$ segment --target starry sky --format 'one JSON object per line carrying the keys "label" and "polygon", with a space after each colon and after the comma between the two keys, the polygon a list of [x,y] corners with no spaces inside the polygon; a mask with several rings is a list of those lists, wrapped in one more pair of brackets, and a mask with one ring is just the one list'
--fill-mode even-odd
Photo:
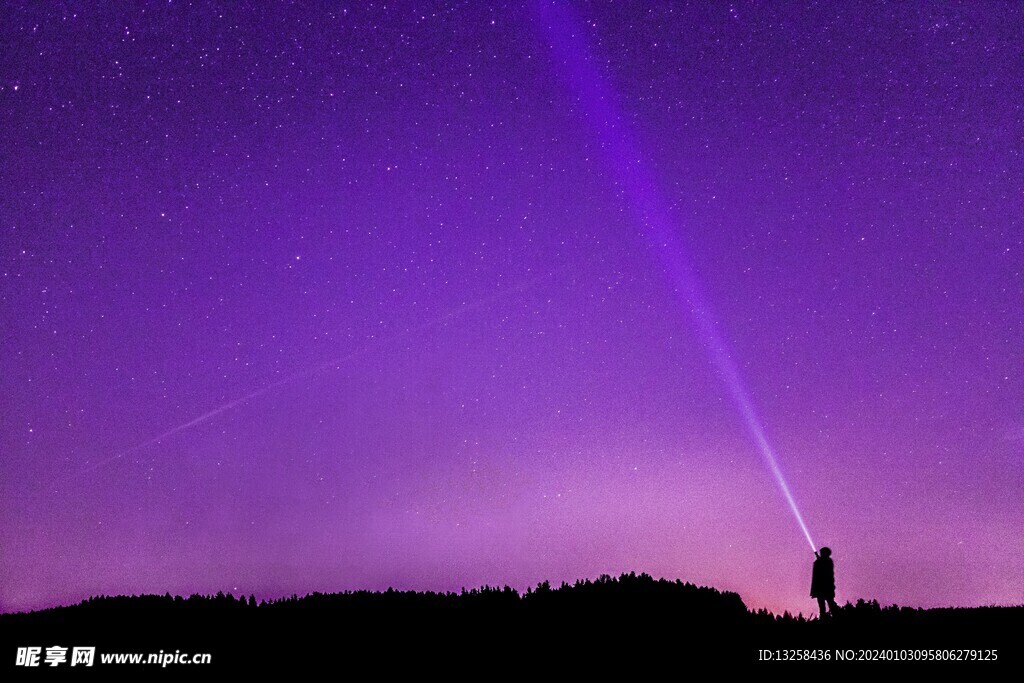
{"label": "starry sky", "polygon": [[[812,554],[713,357],[728,354],[816,543],[834,549],[839,599],[926,606],[1024,603],[1024,227],[1021,220],[1024,6],[1014,3],[538,2],[519,3],[7,3],[0,11],[0,169],[0,345],[0,611],[36,609],[100,594],[228,591],[264,597],[363,588],[454,590],[486,584],[518,587],[635,571],[738,591],[749,606],[808,613]],[[673,265],[682,263],[705,297],[722,348],[712,348]]]}

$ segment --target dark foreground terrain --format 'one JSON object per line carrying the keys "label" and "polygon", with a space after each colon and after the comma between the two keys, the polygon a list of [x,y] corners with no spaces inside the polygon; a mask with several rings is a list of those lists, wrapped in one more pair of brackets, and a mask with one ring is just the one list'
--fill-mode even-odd
{"label": "dark foreground terrain", "polygon": [[[71,669],[71,647],[96,647],[94,672],[109,671],[117,665],[101,662],[103,654],[163,655],[209,653],[208,670],[320,670],[346,677],[367,666],[372,674],[435,672],[486,677],[558,671],[599,672],[646,677],[657,672],[674,677],[749,664],[776,669],[812,666],[824,672],[844,665],[841,658],[872,659],[859,665],[865,671],[888,666],[891,658],[961,659],[939,664],[984,672],[1019,668],[1024,607],[917,610],[860,601],[826,621],[748,611],[738,594],[630,573],[553,588],[545,583],[523,595],[509,588],[484,588],[459,593],[359,592],[308,595],[265,602],[230,595],[179,597],[164,596],[96,597],[77,605],[29,613],[0,615],[0,653],[4,669],[28,676]],[[16,665],[18,647],[41,647],[39,670]],[[44,663],[47,647],[68,647],[68,661],[51,668]],[[180,674],[194,670],[196,665],[168,662],[166,669]],[[121,664],[119,668],[157,672],[161,663],[135,665]],[[784,660],[809,659],[796,665]]]}

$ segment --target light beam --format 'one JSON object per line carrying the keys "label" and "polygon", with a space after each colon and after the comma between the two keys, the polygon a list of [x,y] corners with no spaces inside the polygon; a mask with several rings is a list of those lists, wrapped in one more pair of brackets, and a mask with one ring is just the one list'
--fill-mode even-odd
{"label": "light beam", "polygon": [[585,120],[593,133],[616,183],[623,191],[641,227],[640,232],[665,269],[691,319],[748,431],[811,548],[816,551],[811,535],[779,465],[777,456],[767,437],[738,369],[718,328],[717,322],[677,233],[666,203],[659,196],[656,184],[647,169],[641,147],[618,110],[615,93],[595,66],[589,48],[584,41],[582,25],[562,1],[535,0],[536,15],[545,32],[556,62],[561,62],[562,75],[577,98]]}

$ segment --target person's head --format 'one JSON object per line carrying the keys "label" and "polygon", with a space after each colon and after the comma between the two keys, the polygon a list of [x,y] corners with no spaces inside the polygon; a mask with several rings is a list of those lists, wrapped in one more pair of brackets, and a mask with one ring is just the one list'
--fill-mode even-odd
{"label": "person's head", "polygon": [[825,558],[830,557],[831,553],[831,552],[830,548],[826,547],[822,547],[819,552],[820,556]]}

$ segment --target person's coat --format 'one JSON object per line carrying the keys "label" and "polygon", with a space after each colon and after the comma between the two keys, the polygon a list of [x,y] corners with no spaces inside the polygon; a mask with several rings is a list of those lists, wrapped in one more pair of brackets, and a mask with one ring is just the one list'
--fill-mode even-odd
{"label": "person's coat", "polygon": [[815,598],[834,599],[835,595],[834,566],[831,557],[818,557],[813,564],[812,581],[810,595]]}

